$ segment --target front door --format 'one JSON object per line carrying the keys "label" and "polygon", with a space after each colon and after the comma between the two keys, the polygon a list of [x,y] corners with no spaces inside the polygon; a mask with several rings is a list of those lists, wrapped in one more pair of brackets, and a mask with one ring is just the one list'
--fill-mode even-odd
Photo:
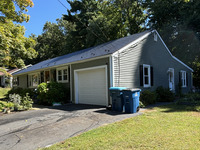
{"label": "front door", "polygon": [[50,71],[45,71],[45,77],[44,75],[45,79],[45,82],[48,83],[50,82]]}
{"label": "front door", "polygon": [[174,69],[173,68],[169,68],[168,72],[169,74],[169,87],[170,91],[174,91]]}

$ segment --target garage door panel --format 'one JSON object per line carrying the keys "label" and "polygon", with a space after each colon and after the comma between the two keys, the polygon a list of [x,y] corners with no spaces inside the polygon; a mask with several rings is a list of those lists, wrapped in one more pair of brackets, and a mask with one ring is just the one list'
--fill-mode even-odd
{"label": "garage door panel", "polygon": [[78,77],[78,97],[79,103],[84,104],[105,105],[104,106],[106,105],[106,84],[106,73],[105,68],[99,68],[97,69],[93,69],[89,70],[81,71],[77,73]]}

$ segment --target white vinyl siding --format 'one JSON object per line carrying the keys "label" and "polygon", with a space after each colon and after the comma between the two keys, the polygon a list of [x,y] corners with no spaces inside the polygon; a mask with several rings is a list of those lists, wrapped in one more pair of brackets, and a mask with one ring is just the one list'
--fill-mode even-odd
{"label": "white vinyl siding", "polygon": [[139,87],[140,83],[139,69],[139,65],[141,65],[137,62],[140,62],[141,55],[141,50],[143,45],[140,43],[136,44],[138,45],[134,45],[129,48],[121,53],[117,56],[114,56],[114,60],[113,58],[114,64],[114,84],[117,88],[117,86],[122,87],[127,87],[132,88]]}

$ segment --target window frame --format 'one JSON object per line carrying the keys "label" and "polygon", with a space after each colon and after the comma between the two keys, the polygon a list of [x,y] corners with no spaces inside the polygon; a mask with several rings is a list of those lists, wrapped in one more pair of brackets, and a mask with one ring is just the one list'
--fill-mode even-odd
{"label": "window frame", "polygon": [[[187,74],[186,71],[182,70],[180,71],[181,73],[181,85],[183,86],[180,86],[184,88],[187,87],[187,76],[186,78]],[[185,84],[184,85],[184,83],[185,83]]]}
{"label": "window frame", "polygon": [[[146,88],[151,87],[151,66],[146,64],[143,64],[143,87],[145,87]],[[145,84],[145,77],[148,77],[148,84]],[[148,75],[145,75],[145,68],[149,69],[148,70]]]}
{"label": "window frame", "polygon": [[[56,69],[56,81],[60,83],[68,83],[69,81],[69,75],[68,66],[63,67],[57,68]],[[67,79],[65,80],[64,81],[64,76],[67,75]],[[64,74],[64,70],[67,70],[67,74]],[[61,75],[58,74],[59,71],[61,71]],[[59,77],[61,77],[61,80],[59,80]]]}
{"label": "window frame", "polygon": [[[30,88],[35,87],[37,87],[40,83],[39,82],[40,78],[39,80],[40,76],[38,72],[36,73],[32,73],[28,75],[28,84]],[[36,76],[37,78],[37,82],[35,85],[33,82],[33,76]]]}
{"label": "window frame", "polygon": [[18,77],[16,76],[14,77],[13,78],[13,86],[18,86]]}

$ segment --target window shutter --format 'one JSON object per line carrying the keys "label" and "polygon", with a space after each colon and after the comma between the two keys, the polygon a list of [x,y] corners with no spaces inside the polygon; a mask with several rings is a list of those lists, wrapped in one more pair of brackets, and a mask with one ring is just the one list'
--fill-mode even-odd
{"label": "window shutter", "polygon": [[28,76],[27,74],[27,89],[29,87],[29,83]]}
{"label": "window shutter", "polygon": [[186,85],[188,88],[188,73],[186,73]]}
{"label": "window shutter", "polygon": [[143,86],[143,65],[140,65],[140,86]]}
{"label": "window shutter", "polygon": [[19,87],[19,77],[17,77],[17,84]]}
{"label": "window shutter", "polygon": [[54,78],[53,80],[56,82],[57,82],[57,73],[56,75],[57,71],[55,69],[53,73],[54,75],[53,74]]}
{"label": "window shutter", "polygon": [[180,71],[179,73],[179,82],[180,86],[182,86],[181,73]]}
{"label": "window shutter", "polygon": [[154,79],[153,72],[153,68],[152,65],[150,69],[152,70],[150,70],[151,80],[151,86],[155,85],[154,84],[154,82],[153,77]]}

